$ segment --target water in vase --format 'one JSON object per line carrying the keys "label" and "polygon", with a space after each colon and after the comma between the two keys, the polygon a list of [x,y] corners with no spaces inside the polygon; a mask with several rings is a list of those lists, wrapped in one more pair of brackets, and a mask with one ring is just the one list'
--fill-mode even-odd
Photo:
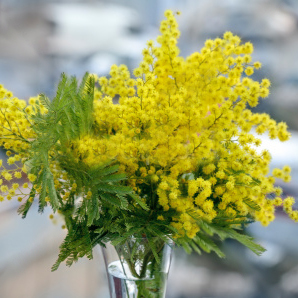
{"label": "water in vase", "polygon": [[[112,285],[111,292],[111,297],[114,298],[165,298],[165,289],[167,278],[167,274],[162,272],[154,272],[147,270],[144,278],[139,278],[134,276],[126,263],[119,260],[113,262],[109,264],[108,269],[108,273],[111,285]],[[136,265],[134,270],[138,271],[138,265]]]}

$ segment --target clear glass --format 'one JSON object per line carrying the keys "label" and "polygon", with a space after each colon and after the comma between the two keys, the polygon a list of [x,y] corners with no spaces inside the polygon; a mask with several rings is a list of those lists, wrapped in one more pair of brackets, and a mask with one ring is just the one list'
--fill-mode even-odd
{"label": "clear glass", "polygon": [[[102,250],[106,268],[109,283],[110,297],[113,298],[165,298],[167,279],[171,262],[172,251],[173,243],[169,240],[168,244],[159,238],[136,238],[132,237],[123,244],[114,246],[109,243]],[[155,247],[155,256],[153,251],[150,247]]]}

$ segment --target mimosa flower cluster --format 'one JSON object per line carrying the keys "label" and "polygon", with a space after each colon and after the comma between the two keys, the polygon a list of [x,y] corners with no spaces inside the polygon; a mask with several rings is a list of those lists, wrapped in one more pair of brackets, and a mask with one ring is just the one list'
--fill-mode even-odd
{"label": "mimosa flower cluster", "polygon": [[[271,139],[278,139],[283,142],[291,138],[285,123],[277,123],[266,114],[253,113],[250,108],[257,106],[260,101],[269,95],[270,81],[265,78],[259,82],[252,79],[251,75],[261,67],[261,63],[252,61],[253,46],[250,42],[242,43],[239,37],[229,32],[224,33],[223,38],[209,39],[201,50],[185,58],[180,56],[177,41],[180,34],[174,13],[166,10],[165,20],[161,22],[160,33],[156,42],[149,40],[143,52],[143,59],[132,75],[125,65],[113,65],[107,77],[95,77],[97,85],[94,93],[93,132],[70,142],[68,150],[75,160],[79,160],[88,166],[99,165],[114,159],[120,164],[119,173],[126,173],[125,185],[130,186],[149,208],[148,216],[173,227],[177,238],[183,237],[194,238],[200,230],[198,219],[211,223],[219,218],[225,218],[227,222],[236,219],[257,221],[266,226],[275,219],[275,208],[281,205],[291,218],[298,223],[298,211],[293,211],[294,198],[282,199],[282,189],[275,186],[276,178],[287,182],[291,180],[289,165],[269,172],[271,156],[268,150],[256,150],[262,141],[255,135],[267,133]],[[29,148],[36,136],[32,117],[37,109],[46,114],[48,110],[35,98],[31,98],[28,105],[0,86],[0,145],[7,150],[8,164],[16,166],[7,170],[1,160],[1,191],[0,200],[17,197],[20,201],[30,196],[23,191],[29,184],[19,185],[15,180],[27,174],[37,195],[43,190],[35,184],[36,175],[32,174],[26,163],[30,158]],[[55,186],[66,203],[78,187],[57,162],[52,162],[51,167],[55,180]],[[87,200],[92,197],[92,190],[86,189],[82,196]],[[51,156],[59,155],[59,151],[53,151]]]}

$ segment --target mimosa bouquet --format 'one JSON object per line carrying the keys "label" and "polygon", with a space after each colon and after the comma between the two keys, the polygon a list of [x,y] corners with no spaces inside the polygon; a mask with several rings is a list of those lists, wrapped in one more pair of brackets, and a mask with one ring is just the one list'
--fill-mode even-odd
{"label": "mimosa bouquet", "polygon": [[[159,262],[159,249],[153,238],[167,243],[172,240],[188,252],[214,251],[220,257],[224,256],[215,241],[230,238],[237,240],[257,254],[263,253],[264,249],[243,232],[243,228],[254,221],[259,221],[264,227],[274,220],[276,206],[282,206],[291,219],[298,222],[298,211],[292,211],[293,197],[281,199],[282,189],[275,186],[276,177],[288,183],[291,179],[289,166],[269,171],[271,157],[267,149],[261,152],[256,149],[262,142],[256,135],[268,133],[271,139],[287,140],[291,137],[284,122],[277,123],[266,114],[253,113],[250,108],[258,105],[259,100],[268,97],[270,82],[266,77],[260,83],[249,77],[262,66],[260,62],[252,62],[253,45],[249,42],[242,43],[239,37],[227,32],[220,38],[206,41],[204,47],[186,58],[180,57],[177,41],[180,35],[174,13],[167,10],[160,26],[161,35],[157,37],[157,43],[149,40],[143,52],[143,60],[133,72],[133,78],[125,65],[112,66],[108,77],[100,77],[87,73],[80,83],[73,77],[62,75],[54,100],[49,100],[44,94],[30,98],[28,103],[15,97],[1,85],[0,92],[0,146],[6,150],[8,167],[0,160],[1,180],[1,201],[15,199],[20,201],[19,213],[25,218],[32,204],[38,204],[40,213],[48,206],[53,209],[54,216],[59,213],[64,219],[67,235],[61,246],[58,259],[52,269],[56,270],[65,259],[68,266],[84,255],[91,259],[93,246],[110,242],[116,245],[123,244],[128,238],[148,239],[152,255],[147,260]],[[23,184],[17,181],[26,175],[29,181]]]}

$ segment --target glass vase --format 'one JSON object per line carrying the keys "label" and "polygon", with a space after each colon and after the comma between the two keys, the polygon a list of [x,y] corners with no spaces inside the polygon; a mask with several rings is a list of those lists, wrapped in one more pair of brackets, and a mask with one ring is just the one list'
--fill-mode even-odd
{"label": "glass vase", "polygon": [[146,237],[138,238],[131,237],[124,243],[114,246],[109,243],[102,249],[104,259],[108,278],[110,295],[111,298],[165,298],[167,279],[171,262],[172,248],[173,244],[170,240],[167,243],[159,238],[150,238],[149,241]]}

